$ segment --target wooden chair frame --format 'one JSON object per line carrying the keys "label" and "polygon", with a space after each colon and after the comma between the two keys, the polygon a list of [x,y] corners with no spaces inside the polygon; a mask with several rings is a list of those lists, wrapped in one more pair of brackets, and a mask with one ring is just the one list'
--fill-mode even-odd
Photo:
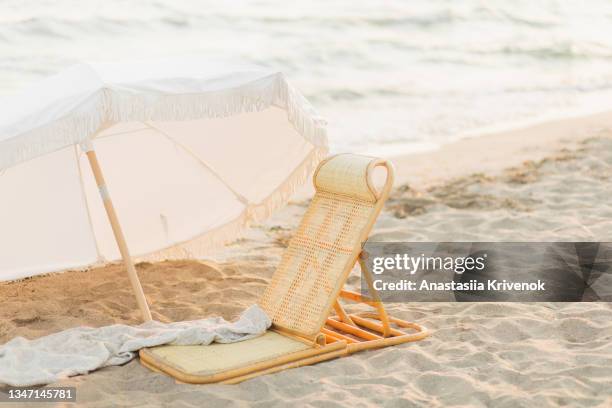
{"label": "wooden chair frame", "polygon": [[[347,355],[359,351],[421,340],[429,335],[428,330],[421,325],[389,316],[373,284],[373,278],[365,263],[366,255],[362,251],[359,260],[362,276],[366,280],[371,297],[365,297],[358,293],[342,289],[334,305],[335,315],[329,317],[326,321],[326,327],[322,328],[321,333],[325,335],[327,344],[337,341],[345,341],[347,345]],[[339,298],[367,305],[377,310],[374,312],[364,312],[352,314],[347,313],[340,302]],[[406,333],[401,329],[411,329],[413,333]]]}
{"label": "wooden chair frame", "polygon": [[[429,332],[422,326],[389,316],[373,284],[373,278],[366,266],[366,255],[362,250],[361,244],[365,242],[390,193],[394,178],[394,170],[392,164],[382,159],[371,159],[363,175],[366,179],[368,194],[375,198],[375,205],[360,233],[359,240],[360,244],[356,245],[345,265],[339,279],[339,284],[331,295],[327,305],[323,310],[320,323],[315,331],[302,333],[273,322],[270,330],[286,337],[306,343],[309,347],[303,350],[282,355],[262,361],[252,362],[236,368],[208,375],[186,373],[168,361],[163,361],[149,349],[141,349],[140,354],[141,362],[148,368],[171,375],[181,382],[200,384],[218,382],[228,384],[234,384],[258,376],[348,355],[357,351],[382,347],[420,340],[428,336]],[[357,293],[342,289],[350,273],[358,262],[363,276],[366,281],[371,297],[365,297]],[[367,312],[348,314],[340,302],[340,299],[366,304],[374,308],[376,312]],[[374,186],[372,175],[374,168],[379,166],[386,168],[387,176],[383,187],[380,191]],[[313,177],[315,181],[321,168],[335,155],[321,162]],[[411,329],[413,333],[406,333],[404,329]]]}
{"label": "wooden chair frame", "polygon": [[[347,342],[347,355],[362,350],[382,347],[421,340],[429,335],[428,330],[420,325],[395,318],[389,316],[373,284],[373,277],[366,265],[367,253],[361,250],[356,253],[354,261],[350,262],[345,273],[345,281],[356,263],[359,263],[362,275],[367,284],[372,297],[368,298],[351,291],[341,289],[333,305],[336,315],[331,315],[325,320],[325,325],[320,332],[325,335],[326,342],[343,341]],[[394,167],[389,161],[378,159],[371,162],[366,171],[366,181],[369,188],[376,198],[377,204],[361,238],[362,244],[366,242],[371,230],[391,192],[395,176]],[[339,301],[340,298],[351,301],[368,305],[376,309],[376,313],[368,312],[364,313],[348,314]],[[383,167],[387,174],[384,185],[380,190],[376,188],[372,176],[376,167]],[[313,178],[315,179],[318,171],[327,160],[331,160],[334,155],[320,164]],[[411,333],[406,333],[401,329],[410,329],[417,332]]]}

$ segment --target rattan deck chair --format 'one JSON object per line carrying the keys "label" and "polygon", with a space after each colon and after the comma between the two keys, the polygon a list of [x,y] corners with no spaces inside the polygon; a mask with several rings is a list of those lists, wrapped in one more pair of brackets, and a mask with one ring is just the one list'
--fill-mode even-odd
{"label": "rattan deck chair", "polygon": [[[202,346],[162,346],[140,350],[141,363],[151,369],[171,375],[179,381],[189,383],[237,383],[256,376],[331,359],[361,350],[419,340],[427,336],[427,331],[419,325],[391,317],[387,314],[374,289],[370,272],[365,267],[362,248],[390,192],[393,181],[393,169],[390,163],[379,159],[343,153],[324,160],[315,171],[314,182],[316,193],[295,234],[292,238],[270,283],[258,303],[272,319],[272,328],[263,335],[243,342]],[[372,298],[364,298],[359,293],[342,290],[348,276],[358,261],[372,294]],[[348,314],[340,303],[340,298],[369,305],[374,308],[374,312]],[[373,170],[379,165],[387,169],[387,178],[381,192],[375,188],[372,181]],[[411,329],[409,334],[402,329]]]}

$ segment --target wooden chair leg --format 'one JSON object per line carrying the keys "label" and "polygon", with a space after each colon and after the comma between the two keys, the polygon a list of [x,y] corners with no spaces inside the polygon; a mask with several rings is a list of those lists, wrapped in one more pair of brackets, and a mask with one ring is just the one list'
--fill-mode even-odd
{"label": "wooden chair leg", "polygon": [[353,326],[357,326],[356,325],[351,318],[346,312],[338,300],[336,300],[333,307],[337,315],[339,316],[340,320],[344,322]]}
{"label": "wooden chair leg", "polygon": [[376,340],[381,339],[381,337],[373,333],[367,331],[355,326],[351,326],[345,323],[329,318],[326,320],[326,324],[336,329],[353,335],[366,340]]}
{"label": "wooden chair leg", "polygon": [[383,304],[380,299],[378,293],[374,287],[373,278],[365,263],[366,255],[363,251],[359,257],[359,263],[362,273],[362,275],[365,279],[367,283],[371,297],[375,302],[375,306],[378,312],[381,321],[383,326],[383,336],[388,338],[391,334],[391,328],[388,315],[385,309]]}
{"label": "wooden chair leg", "polygon": [[347,342],[348,343],[354,343],[358,342],[356,340],[337,332],[325,328],[321,328],[321,333],[333,339],[338,340],[343,340]]}

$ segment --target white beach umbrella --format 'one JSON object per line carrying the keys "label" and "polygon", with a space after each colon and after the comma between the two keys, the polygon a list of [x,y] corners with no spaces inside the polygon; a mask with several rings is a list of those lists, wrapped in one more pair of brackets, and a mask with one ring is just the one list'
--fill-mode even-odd
{"label": "white beach umbrella", "polygon": [[328,149],[324,124],[316,115],[307,101],[292,88],[281,73],[258,68],[235,68],[211,65],[199,59],[113,64],[84,64],[73,67],[41,82],[19,94],[0,100],[0,280],[11,280],[69,268],[81,268],[123,259],[144,318],[151,318],[128,248],[139,259],[195,258],[206,255],[211,247],[233,240],[249,222],[262,219],[286,201],[297,186],[305,181]]}

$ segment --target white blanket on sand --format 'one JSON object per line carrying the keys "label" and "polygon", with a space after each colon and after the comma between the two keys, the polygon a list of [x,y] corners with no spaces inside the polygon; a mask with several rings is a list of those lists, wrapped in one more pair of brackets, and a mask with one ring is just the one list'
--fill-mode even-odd
{"label": "white blanket on sand", "polygon": [[166,324],[154,321],[134,327],[119,324],[100,328],[78,327],[33,340],[17,337],[0,347],[0,382],[12,386],[29,386],[53,383],[63,378],[86,373],[103,367],[124,364],[133,359],[139,349],[165,344],[182,345],[209,344],[213,342],[228,343],[243,341],[264,333],[271,324],[269,317],[255,304],[244,311],[236,322],[228,322],[221,318],[215,318]]}

